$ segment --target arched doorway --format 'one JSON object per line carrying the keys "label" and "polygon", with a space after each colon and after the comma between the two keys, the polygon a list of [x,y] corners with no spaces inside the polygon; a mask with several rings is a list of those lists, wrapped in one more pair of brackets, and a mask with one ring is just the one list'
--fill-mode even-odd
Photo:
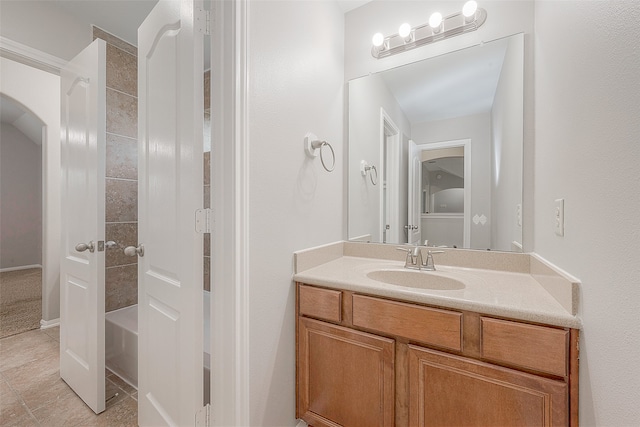
{"label": "arched doorway", "polygon": [[0,213],[0,292],[2,296],[0,303],[0,338],[38,328],[42,317],[42,240],[43,220],[42,197],[42,139],[44,123],[40,119],[18,102],[0,93]]}
{"label": "arched doorway", "polygon": [[60,227],[60,82],[59,76],[5,58],[0,56],[0,93],[4,98],[12,101],[24,111],[30,112],[40,122],[41,148],[41,186],[42,190],[41,205],[42,218],[41,247],[42,281],[42,306],[41,326],[50,326],[59,324],[59,303],[60,293],[59,289]]}

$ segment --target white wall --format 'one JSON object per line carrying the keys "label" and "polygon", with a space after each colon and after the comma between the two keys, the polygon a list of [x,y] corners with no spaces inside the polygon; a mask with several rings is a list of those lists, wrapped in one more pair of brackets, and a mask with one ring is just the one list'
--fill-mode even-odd
{"label": "white wall", "polygon": [[0,269],[41,264],[42,260],[42,177],[41,146],[36,144],[12,125],[3,122],[0,129]]}
{"label": "white wall", "polygon": [[[584,324],[580,344],[580,426],[640,426],[640,370],[637,363],[640,358],[640,219],[640,145],[638,141],[640,130],[640,12],[637,1],[537,1],[535,51],[536,68],[535,155],[535,252],[578,277],[582,282],[579,309]],[[555,236],[552,226],[554,215],[553,203],[556,198],[565,198],[565,237]]]}
{"label": "white wall", "polygon": [[445,245],[449,247],[457,246],[458,248],[463,247],[464,239],[464,235],[463,220],[462,216],[448,218],[444,217],[421,217],[422,236],[422,240],[428,239],[428,244],[438,246]]}
{"label": "white wall", "polygon": [[59,318],[59,297],[60,197],[60,81],[58,76],[26,66],[0,57],[0,92],[18,102],[35,115],[46,125],[43,134],[43,208],[44,220],[42,265],[43,263],[43,320],[47,321]]}
{"label": "white wall", "polygon": [[491,116],[492,143],[491,148],[492,175],[491,184],[492,220],[497,226],[492,227],[491,249],[509,251],[514,240],[522,245],[522,227],[518,225],[516,206],[522,202],[523,127],[524,114],[523,107],[523,80],[518,77],[523,75],[523,45],[522,36],[510,38],[506,52],[494,100]]}
{"label": "white wall", "polygon": [[[382,184],[383,168],[381,157],[381,107],[400,130],[400,141],[403,146],[398,155],[405,153],[405,165],[408,161],[408,152],[404,142],[404,135],[411,137],[411,126],[395,98],[379,75],[373,75],[366,78],[354,80],[348,83],[349,99],[349,147],[348,158],[349,164],[348,173],[349,219],[348,229],[349,239],[370,234],[372,241],[382,242],[380,223],[380,189]],[[372,185],[369,176],[363,177],[360,171],[360,163],[363,159],[377,168],[379,176],[378,185]],[[407,172],[406,165],[400,174],[401,181],[406,182]],[[407,215],[400,221],[406,225]]]}
{"label": "white wall", "polygon": [[[249,134],[249,268],[250,398],[250,426],[295,426],[295,291],[292,280],[294,251],[343,239],[347,233],[344,229],[345,147],[343,142],[344,110],[343,15],[336,3],[327,1],[299,2],[301,1],[253,1],[248,4],[249,28],[249,89],[248,112]],[[306,156],[303,147],[303,138],[308,131],[333,145],[337,157],[335,169],[331,174],[322,169],[319,158],[312,160]]]}
{"label": "white wall", "polygon": [[491,247],[491,230],[493,221],[491,207],[491,118],[489,112],[465,117],[414,124],[412,128],[413,141],[418,145],[439,142],[471,138],[471,157],[472,161],[471,180],[471,219],[475,215],[485,215],[488,219],[485,225],[470,223],[470,242],[472,248],[486,249]]}
{"label": "white wall", "polygon": [[523,166],[523,207],[524,215],[523,238],[525,250],[531,251],[533,246],[533,158],[534,154],[533,141],[533,111],[534,107],[533,88],[533,54],[532,37],[534,25],[534,0],[488,0],[480,2],[480,6],[488,12],[488,18],[480,29],[401,54],[378,60],[371,56],[371,38],[377,31],[387,35],[396,33],[400,24],[406,22],[415,25],[426,23],[432,12],[439,11],[444,15],[456,12],[464,2],[446,0],[428,1],[398,0],[372,1],[345,14],[345,81],[453,51],[519,33],[524,33],[525,43],[524,104],[524,156],[527,160]]}
{"label": "white wall", "polygon": [[44,1],[20,0],[18,1],[0,1],[0,36],[5,37],[14,41],[65,60],[71,59],[92,41],[90,25],[80,21],[71,15],[64,9],[58,6],[54,2]]}

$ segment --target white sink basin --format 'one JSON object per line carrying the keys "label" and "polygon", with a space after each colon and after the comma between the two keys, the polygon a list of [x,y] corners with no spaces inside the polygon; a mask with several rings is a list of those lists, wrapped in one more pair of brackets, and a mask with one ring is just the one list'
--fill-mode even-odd
{"label": "white sink basin", "polygon": [[441,290],[458,290],[466,288],[464,283],[452,278],[443,276],[427,271],[401,270],[377,270],[368,273],[367,277],[373,280],[389,284],[420,289]]}

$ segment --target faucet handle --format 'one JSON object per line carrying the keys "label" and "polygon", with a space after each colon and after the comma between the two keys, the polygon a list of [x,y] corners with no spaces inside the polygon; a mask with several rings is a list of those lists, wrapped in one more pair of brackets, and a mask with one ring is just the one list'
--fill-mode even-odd
{"label": "faucet handle", "polygon": [[413,249],[406,248],[402,247],[396,247],[396,250],[403,251],[409,253],[411,253]]}
{"label": "faucet handle", "polygon": [[427,270],[428,271],[434,271],[436,270],[432,254],[437,254],[446,252],[444,251],[434,251],[428,250],[426,259],[422,265],[423,269]]}

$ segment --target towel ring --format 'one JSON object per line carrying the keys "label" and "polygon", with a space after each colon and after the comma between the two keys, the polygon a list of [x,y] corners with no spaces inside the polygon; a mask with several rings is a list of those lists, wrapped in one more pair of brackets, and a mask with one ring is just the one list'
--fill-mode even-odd
{"label": "towel ring", "polygon": [[[336,161],[334,149],[333,148],[328,142],[324,141],[315,141],[319,143],[320,155],[321,162],[323,166],[326,171],[331,172],[334,170]],[[328,146],[331,152],[332,158],[332,164],[331,168],[328,168],[326,164],[324,159],[322,147],[325,147],[323,146]],[[314,146],[313,142],[312,144],[312,148]]]}
{"label": "towel ring", "polygon": [[[305,151],[309,157],[317,157],[319,152],[322,165],[327,172],[331,172],[335,169],[336,158],[334,150],[332,146],[326,141],[318,140],[314,134],[308,133],[305,137]],[[332,164],[330,168],[326,164],[322,150],[324,146],[328,146],[330,150],[332,158]]]}
{"label": "towel ring", "polygon": [[[370,165],[364,160],[362,160],[360,169],[361,171],[361,175],[366,178],[367,172],[369,172],[369,176],[371,181],[374,186],[377,185],[378,181],[378,174],[377,169],[374,165]],[[373,177],[373,176],[373,172],[375,172],[375,181]]]}

